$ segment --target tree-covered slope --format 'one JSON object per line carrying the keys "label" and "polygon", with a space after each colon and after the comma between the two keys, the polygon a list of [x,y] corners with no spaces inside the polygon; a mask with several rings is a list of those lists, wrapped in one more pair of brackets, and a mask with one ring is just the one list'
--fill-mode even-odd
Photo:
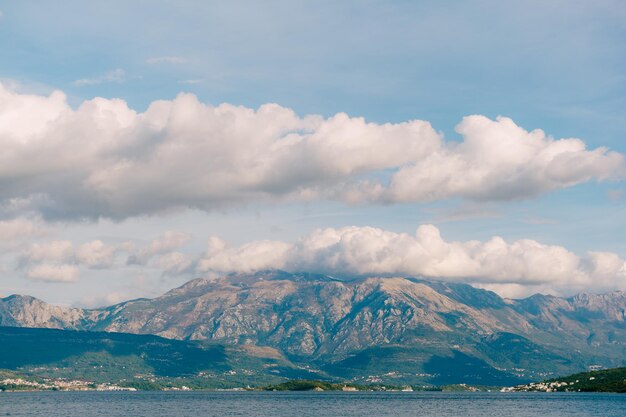
{"label": "tree-covered slope", "polygon": [[296,367],[276,351],[261,351],[194,341],[183,341],[167,339],[156,336],[118,333],[74,331],[9,327],[0,327],[0,369],[18,371],[22,374],[41,377],[79,379],[100,382],[117,382],[125,380],[164,381],[175,378],[202,383],[207,387],[232,386],[273,382],[296,377],[311,377],[311,373]]}
{"label": "tree-covered slope", "polygon": [[547,382],[568,382],[567,386],[558,387],[557,391],[566,391],[564,390],[587,392],[609,392],[626,393],[626,367],[617,368],[579,373],[563,377],[553,379]]}

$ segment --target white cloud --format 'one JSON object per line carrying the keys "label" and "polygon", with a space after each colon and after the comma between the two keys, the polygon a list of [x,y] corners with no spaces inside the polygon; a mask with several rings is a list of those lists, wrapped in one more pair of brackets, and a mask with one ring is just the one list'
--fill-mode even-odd
{"label": "white cloud", "polygon": [[79,271],[76,266],[63,264],[59,265],[42,264],[35,266],[27,271],[26,276],[30,279],[40,281],[69,283],[77,281],[79,276]]}
{"label": "white cloud", "polygon": [[75,110],[69,108],[64,93],[56,92],[47,97],[17,93],[0,87],[0,208],[10,201],[24,201],[48,218],[122,218],[188,207],[206,210],[255,202],[324,198],[353,202],[418,202],[459,197],[487,201],[525,198],[588,181],[621,178],[624,171],[623,155],[603,148],[588,150],[580,139],[553,139],[539,130],[526,131],[507,118],[489,119],[483,116],[466,116],[457,128],[463,139],[461,143],[447,142],[426,122],[417,120],[394,124],[375,124],[340,113],[327,119],[314,115],[299,118],[292,110],[273,104],[263,105],[257,110],[225,104],[214,107],[199,102],[194,95],[182,94],[172,101],[156,101],[143,113],[134,112],[123,100],[97,98],[85,102]]}
{"label": "white cloud", "polygon": [[269,269],[316,272],[339,276],[412,276],[467,283],[495,291],[505,296],[520,297],[539,292],[560,295],[569,295],[583,291],[600,292],[618,289],[626,290],[626,262],[615,253],[591,251],[582,257],[561,246],[544,244],[535,240],[525,239],[509,242],[497,236],[484,241],[446,241],[434,225],[421,225],[414,234],[398,233],[371,227],[352,227],[318,229],[293,242],[270,240],[252,241],[235,247],[215,236],[209,238],[206,253],[195,255],[181,249],[190,240],[190,235],[175,231],[167,231],[144,246],[128,242],[108,244],[98,240],[78,244],[65,240],[32,243],[20,252],[17,259],[18,270],[23,271],[25,277],[34,280],[73,282],[78,280],[80,271],[95,269],[137,268],[141,271],[160,272],[168,276],[191,276],[238,272],[248,273]]}
{"label": "white cloud", "polygon": [[159,256],[155,264],[167,274],[181,274],[185,272],[189,271],[193,263],[190,256],[181,252],[172,252]]}
{"label": "white cloud", "polygon": [[[67,267],[72,266],[76,271],[76,275],[71,275],[74,281],[78,279],[78,271],[82,269],[113,269],[131,265],[140,265],[151,269],[156,268],[169,275],[182,274],[193,271],[195,261],[191,255],[176,251],[188,242],[190,235],[175,231],[167,231],[144,247],[139,246],[133,242],[124,242],[116,244],[108,244],[100,240],[89,241],[81,244],[74,243],[68,240],[55,240],[40,242],[35,242],[8,250],[5,254],[16,254],[15,262],[17,270],[22,270],[27,278],[43,280],[46,274],[54,277],[63,273],[69,273]],[[0,222],[0,233],[3,226]]]}
{"label": "white cloud", "polygon": [[106,83],[121,83],[125,81],[126,74],[123,69],[118,68],[107,73],[101,76],[93,78],[87,78],[75,80],[72,84],[78,87],[101,84]]}
{"label": "white cloud", "polygon": [[617,174],[623,175],[623,156],[603,148],[588,151],[581,140],[572,138],[556,140],[548,136],[541,130],[527,131],[518,126],[509,118],[501,117],[491,120],[483,116],[468,116],[455,129],[464,139],[462,143],[444,146],[423,160],[403,167],[393,175],[390,185],[383,197],[392,201],[436,200],[459,196],[479,200],[508,200],[531,196],[595,179],[605,180]]}
{"label": "white cloud", "polygon": [[92,268],[108,268],[114,265],[115,255],[117,248],[114,246],[105,244],[99,240],[95,240],[83,244],[78,247],[75,252],[75,257],[78,263],[86,265]]}
{"label": "white cloud", "polygon": [[626,263],[615,254],[591,252],[583,259],[561,246],[547,245],[533,240],[525,239],[509,243],[497,236],[485,241],[449,242],[444,240],[434,225],[419,226],[414,236],[368,227],[352,227],[318,230],[302,238],[293,244],[279,241],[254,241],[238,247],[232,247],[216,237],[210,238],[207,253],[198,263],[199,271],[244,272],[273,268],[295,271],[313,271],[335,275],[400,275],[417,276],[471,283],[498,290],[508,295],[529,295],[538,289],[555,294],[570,294],[584,290],[602,290],[626,289]]}
{"label": "white cloud", "polygon": [[[59,91],[55,91],[48,96],[43,96],[32,94],[17,93],[7,88],[4,84],[0,84],[0,127],[1,143],[5,152],[14,153],[16,145],[26,145],[35,137],[41,137],[41,143],[51,145],[48,136],[50,124],[72,110],[67,103],[65,94]],[[6,167],[0,171],[5,175],[9,174]],[[55,147],[63,144],[58,142]]]}
{"label": "white cloud", "polygon": [[173,231],[167,231],[151,242],[147,247],[141,249],[131,256],[128,261],[129,264],[146,264],[152,257],[169,253],[177,249],[181,248],[184,244],[188,242],[191,237],[189,234],[183,232]]}
{"label": "white cloud", "polygon": [[182,247],[186,243],[187,243],[191,236],[187,233],[176,231],[166,231],[163,235],[152,241],[146,249],[146,253],[153,255],[156,254],[161,253]]}
{"label": "white cloud", "polygon": [[73,243],[67,240],[56,240],[46,242],[32,243],[25,249],[21,253],[18,258],[18,266],[24,269],[28,269],[26,276],[31,277],[33,269],[37,272],[39,267],[51,268],[66,265],[77,266],[83,266],[96,269],[103,268],[110,268],[114,266],[116,252],[124,249],[113,245],[107,245],[99,240],[84,243],[77,246]]}
{"label": "white cloud", "polygon": [[156,57],[151,57],[146,60],[147,63],[152,65],[157,64],[164,63],[175,64],[179,64],[186,63],[187,59],[177,56],[160,56]]}
{"label": "white cloud", "polygon": [[209,239],[206,255],[199,263],[198,267],[200,271],[207,271],[211,270],[225,272],[235,271],[240,272],[251,272],[259,270],[278,268],[286,268],[287,254],[291,247],[289,243],[268,240],[251,242],[238,247],[229,247],[226,242],[215,236]]}
{"label": "white cloud", "polygon": [[46,233],[47,229],[42,225],[26,219],[20,218],[0,222],[0,242],[11,241],[15,241],[30,238],[28,237],[44,235]]}
{"label": "white cloud", "polygon": [[65,240],[58,240],[54,241],[39,243],[32,243],[29,248],[22,253],[21,258],[23,264],[27,264],[46,261],[55,261],[59,262],[63,261],[67,261],[73,256],[74,250],[72,242]]}

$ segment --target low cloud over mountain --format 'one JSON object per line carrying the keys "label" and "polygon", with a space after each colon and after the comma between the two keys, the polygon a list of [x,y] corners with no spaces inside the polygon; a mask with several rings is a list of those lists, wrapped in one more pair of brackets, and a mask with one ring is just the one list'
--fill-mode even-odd
{"label": "low cloud over mountain", "polygon": [[434,225],[421,225],[414,235],[393,232],[371,227],[351,227],[317,230],[293,243],[278,241],[255,241],[239,246],[230,246],[218,238],[210,238],[207,252],[199,263],[199,271],[229,271],[248,272],[272,268],[294,271],[311,270],[324,273],[341,275],[368,274],[424,276],[439,279],[477,284],[509,296],[528,295],[535,292],[570,294],[586,289],[596,291],[618,289],[626,289],[626,263],[615,253],[591,252],[582,258],[561,246],[548,245],[529,239],[507,242],[498,235],[484,242],[472,240],[464,242],[446,241]]}
{"label": "low cloud over mountain", "polygon": [[217,236],[210,237],[203,254],[188,247],[195,238],[187,233],[168,231],[144,243],[129,241],[111,243],[95,240],[74,243],[68,240],[42,240],[5,249],[5,256],[13,256],[17,270],[28,279],[53,282],[76,282],[81,274],[89,275],[88,270],[109,270],[112,275],[123,269],[141,273],[147,269],[162,275],[191,278],[233,272],[248,273],[270,269],[280,269],[292,272],[311,271],[342,277],[361,275],[394,276],[419,276],[454,282],[464,282],[493,290],[504,296],[527,296],[537,292],[561,295],[569,295],[582,291],[600,292],[626,289],[626,262],[613,252],[589,252],[582,257],[562,246],[550,245],[529,239],[507,241],[498,235],[484,241],[451,241],[445,239],[434,225],[420,225],[414,234],[398,233],[372,227],[351,227],[318,229],[293,241],[257,240],[234,246]]}

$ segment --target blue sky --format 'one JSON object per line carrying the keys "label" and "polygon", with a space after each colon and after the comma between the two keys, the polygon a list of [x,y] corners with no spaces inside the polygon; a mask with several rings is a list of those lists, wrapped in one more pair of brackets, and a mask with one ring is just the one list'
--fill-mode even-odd
{"label": "blue sky", "polygon": [[[215,105],[226,103],[255,109],[266,103],[277,103],[302,117],[313,114],[329,117],[341,112],[379,124],[426,120],[449,141],[464,141],[454,128],[465,115],[506,116],[526,130],[540,129],[553,138],[580,138],[590,150],[601,147],[626,154],[626,123],[626,7],[622,1],[531,1],[525,2],[473,1],[249,2],[140,1],[128,2],[34,1],[0,2],[0,79],[18,94],[46,95],[61,89],[74,109],[95,97],[123,99],[129,107],[143,113],[156,100],[173,100],[181,91],[195,94],[200,102]],[[178,274],[165,274],[154,259],[139,267],[119,261],[88,268],[78,261],[59,257],[42,261],[74,266],[80,272],[69,279],[47,279],[44,272],[29,274],[36,265],[25,265],[30,245],[69,240],[75,246],[98,239],[107,244],[132,241],[140,249],[170,230],[190,235],[183,245],[171,249],[193,258],[206,249],[206,239],[214,234],[236,246],[265,239],[292,243],[318,228],[371,227],[412,235],[421,224],[435,224],[446,241],[486,241],[497,235],[509,242],[525,239],[566,248],[586,262],[587,251],[610,252],[626,258],[625,186],[619,174],[606,180],[594,177],[587,181],[511,198],[474,200],[455,195],[430,201],[346,203],[336,199],[254,201],[201,210],[180,208],[107,219],[47,218],[37,211],[5,214],[5,223],[23,217],[50,233],[28,238],[5,252],[0,281],[0,294],[25,292],[64,304],[94,304],[137,296],[152,296],[197,275],[211,272],[188,269]],[[562,293],[567,284],[550,285],[551,276],[525,290],[523,277],[513,283],[487,282],[503,294],[522,295],[535,290]],[[386,179],[397,167],[374,171],[364,176]],[[613,283],[590,291],[623,288],[619,273]],[[4,183],[20,188],[14,177],[7,176]],[[459,279],[458,272],[432,276]],[[67,153],[80,151],[68,146]],[[120,250],[116,258],[128,255]]]}

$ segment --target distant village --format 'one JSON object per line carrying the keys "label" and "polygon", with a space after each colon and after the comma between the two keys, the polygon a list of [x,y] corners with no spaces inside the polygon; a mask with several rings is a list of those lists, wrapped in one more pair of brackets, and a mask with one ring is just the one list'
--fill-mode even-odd
{"label": "distant village", "polygon": [[[532,383],[524,385],[520,385],[513,387],[506,387],[499,390],[502,392],[555,392],[559,391],[574,392],[580,391],[581,390],[576,388],[576,384],[580,383],[580,380],[577,380],[569,382],[559,381],[546,382],[542,382]],[[595,377],[589,377],[589,381],[595,380]]]}
{"label": "distant village", "polygon": [[96,384],[90,381],[74,380],[52,379],[46,379],[42,382],[33,381],[20,378],[6,378],[0,381],[0,391],[89,391],[138,391],[134,387],[123,387],[115,384],[107,383]]}

